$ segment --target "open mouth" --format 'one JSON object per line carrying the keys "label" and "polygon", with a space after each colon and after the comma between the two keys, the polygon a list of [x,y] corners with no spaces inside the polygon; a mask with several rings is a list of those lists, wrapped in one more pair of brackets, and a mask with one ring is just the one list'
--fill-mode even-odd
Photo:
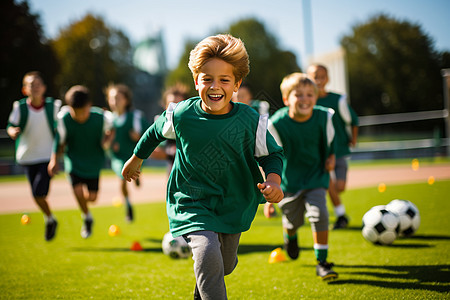
{"label": "open mouth", "polygon": [[223,99],[224,95],[215,94],[212,94],[208,95],[208,98],[213,101],[219,101]]}

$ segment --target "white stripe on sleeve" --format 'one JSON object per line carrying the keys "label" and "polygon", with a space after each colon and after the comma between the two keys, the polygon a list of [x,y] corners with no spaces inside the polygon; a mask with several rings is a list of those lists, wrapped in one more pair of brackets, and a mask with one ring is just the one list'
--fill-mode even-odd
{"label": "white stripe on sleeve", "polygon": [[255,152],[255,156],[258,157],[267,156],[269,153],[266,142],[267,128],[269,115],[267,114],[263,114],[265,115],[260,115],[256,135]]}
{"label": "white stripe on sleeve", "polygon": [[326,131],[327,137],[327,141],[328,147],[330,146],[334,138],[335,134],[335,130],[333,124],[332,119],[334,112],[334,110],[330,109],[328,109],[327,120]]}
{"label": "white stripe on sleeve", "polygon": [[272,122],[269,119],[269,124],[268,129],[270,133],[274,138],[277,143],[280,147],[283,147],[283,145],[280,137],[277,130],[276,129]]}
{"label": "white stripe on sleeve", "polygon": [[163,130],[162,132],[164,137],[168,139],[175,139],[175,133],[173,123],[173,113],[177,104],[178,103],[170,103],[166,111],[166,120],[164,124]]}

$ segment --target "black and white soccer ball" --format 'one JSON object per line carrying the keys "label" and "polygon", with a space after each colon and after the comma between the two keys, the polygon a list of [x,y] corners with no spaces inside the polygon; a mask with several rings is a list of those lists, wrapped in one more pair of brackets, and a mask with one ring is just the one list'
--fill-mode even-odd
{"label": "black and white soccer ball", "polygon": [[386,205],[380,205],[372,207],[369,211],[367,211],[364,215],[362,219],[363,223],[362,232],[363,237],[368,241],[380,245],[389,245],[393,243],[397,237],[400,226],[400,222],[399,217],[395,214],[386,209]]}
{"label": "black and white soccer ball", "polygon": [[175,259],[182,258],[187,258],[191,256],[192,255],[192,251],[190,247],[183,237],[179,236],[179,237],[174,238],[170,232],[169,232],[164,235],[162,242],[162,249],[164,254],[169,256],[170,257]]}
{"label": "black and white soccer ball", "polygon": [[418,209],[411,201],[398,199],[393,199],[390,203],[386,205],[386,209],[393,213],[397,214],[400,220],[400,225],[399,236],[411,236],[416,232],[419,227],[420,223],[420,214]]}

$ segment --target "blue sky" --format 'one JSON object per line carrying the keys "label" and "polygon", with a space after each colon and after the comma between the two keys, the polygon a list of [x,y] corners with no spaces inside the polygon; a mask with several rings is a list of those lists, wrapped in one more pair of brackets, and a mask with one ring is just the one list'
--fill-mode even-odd
{"label": "blue sky", "polygon": [[[51,38],[55,37],[60,29],[81,18],[88,12],[103,16],[108,24],[125,32],[133,42],[138,42],[161,29],[166,46],[169,67],[173,67],[177,64],[187,39],[199,40],[229,26],[233,22],[248,17],[254,17],[264,23],[268,31],[278,38],[280,48],[294,52],[300,60],[305,53],[302,0],[230,0],[226,1],[144,0],[79,0],[75,1],[47,0],[29,0],[31,11],[41,16],[41,23],[47,36]],[[369,17],[382,12],[398,19],[419,24],[424,32],[434,40],[436,49],[450,51],[450,17],[450,1],[442,0],[311,0],[312,29],[314,54],[322,54],[338,49],[340,37],[352,33],[352,26],[366,22]]]}

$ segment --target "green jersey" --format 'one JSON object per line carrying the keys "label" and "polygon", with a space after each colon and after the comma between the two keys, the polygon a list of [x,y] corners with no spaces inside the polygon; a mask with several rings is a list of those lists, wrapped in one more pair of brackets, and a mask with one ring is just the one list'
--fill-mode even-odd
{"label": "green jersey", "polygon": [[206,230],[224,233],[239,233],[249,229],[259,204],[265,201],[256,183],[262,183],[263,179],[259,168],[260,164],[266,174],[273,173],[281,175],[282,167],[282,150],[267,130],[268,115],[261,116],[248,106],[241,103],[232,103],[233,107],[229,113],[222,115],[211,115],[202,110],[200,97],[195,97],[175,104],[171,104],[168,108],[144,134],[134,150],[135,156],[145,160],[161,142],[167,139],[174,139],[176,143],[176,152],[174,164],[169,178],[167,190],[167,212],[172,235],[178,236],[195,231]]}
{"label": "green jersey", "polygon": [[114,141],[113,139],[111,150],[109,153],[111,158],[111,166],[114,172],[122,179],[121,171],[125,163],[131,156],[136,145],[136,141],[131,139],[130,132],[134,131],[142,135],[144,131],[148,128],[149,124],[145,118],[142,111],[138,110],[130,110],[119,116],[115,113],[113,113],[113,126],[115,130]]}
{"label": "green jersey", "polygon": [[283,173],[281,186],[284,192],[289,193],[296,193],[301,190],[319,188],[328,188],[329,182],[329,174],[325,168],[325,161],[330,155],[334,153],[334,130],[331,118],[334,113],[326,108],[315,106],[311,118],[304,122],[298,122],[292,119],[289,115],[289,108],[285,107],[278,110],[271,118],[269,124],[269,130],[278,143],[284,150],[284,156]]}
{"label": "green jersey", "polygon": [[352,135],[351,127],[358,126],[358,117],[352,108],[348,104],[346,100],[346,96],[330,92],[326,96],[317,100],[317,104],[324,107],[331,108],[335,111],[333,118],[333,123],[336,133],[336,157],[338,158],[347,155],[351,153],[349,145]]}
{"label": "green jersey", "polygon": [[64,150],[64,165],[65,171],[83,178],[98,178],[105,159],[104,151],[102,147],[102,141],[104,137],[104,132],[112,128],[111,117],[105,112],[98,108],[92,108],[88,120],[83,123],[79,123],[74,120],[67,109],[62,108],[58,118],[57,137],[56,139],[58,144],[65,145]]}

